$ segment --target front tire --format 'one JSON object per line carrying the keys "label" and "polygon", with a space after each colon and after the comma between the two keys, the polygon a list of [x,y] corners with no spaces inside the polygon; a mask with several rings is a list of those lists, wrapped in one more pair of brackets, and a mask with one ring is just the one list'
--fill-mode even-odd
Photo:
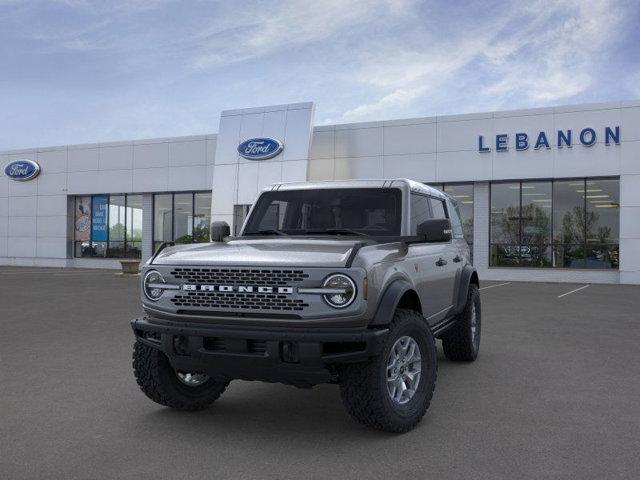
{"label": "front tire", "polygon": [[134,375],[138,384],[147,397],[159,404],[180,410],[189,411],[204,410],[223,393],[229,382],[220,382],[199,374],[176,372],[170,364],[167,358],[163,353],[136,340],[134,345],[133,358]]}
{"label": "front tire", "polygon": [[455,324],[450,330],[446,332],[442,338],[443,351],[447,359],[454,361],[467,362],[472,362],[477,358],[480,344],[481,324],[481,311],[480,296],[478,286],[474,284],[470,284],[468,290],[467,301],[464,309],[459,316]]}
{"label": "front tire", "polygon": [[434,338],[424,318],[420,313],[410,310],[399,309],[395,312],[393,321],[389,326],[390,331],[380,354],[368,362],[344,366],[340,376],[340,387],[342,400],[348,413],[360,423],[377,429],[395,433],[404,433],[414,428],[426,413],[433,395],[437,373],[437,358]]}

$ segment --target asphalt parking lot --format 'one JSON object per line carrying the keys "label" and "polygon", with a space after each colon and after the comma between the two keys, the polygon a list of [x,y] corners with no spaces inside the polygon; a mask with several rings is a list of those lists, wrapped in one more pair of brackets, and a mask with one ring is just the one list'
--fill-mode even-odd
{"label": "asphalt parking lot", "polygon": [[573,478],[586,479],[638,478],[640,464],[640,286],[624,286],[487,282],[482,285],[483,323],[481,354],[474,364],[455,364],[446,360],[439,349],[439,374],[433,403],[417,430],[399,436],[372,431],[353,422],[343,410],[337,387],[329,385],[303,390],[288,386],[236,381],[210,410],[196,413],[175,412],[150,402],[138,389],[131,371],[132,334],[127,321],[140,313],[137,278],[115,276],[111,271],[68,270],[0,267],[0,478],[13,479],[201,478],[266,479],[386,478],[509,479]]}

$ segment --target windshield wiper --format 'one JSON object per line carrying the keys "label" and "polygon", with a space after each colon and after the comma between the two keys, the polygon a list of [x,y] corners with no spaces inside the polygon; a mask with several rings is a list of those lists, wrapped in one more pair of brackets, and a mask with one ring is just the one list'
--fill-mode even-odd
{"label": "windshield wiper", "polygon": [[287,236],[288,234],[280,230],[272,229],[267,229],[263,230],[259,230],[257,231],[246,232],[243,234],[244,236],[255,235],[272,235]]}
{"label": "windshield wiper", "polygon": [[345,235],[343,234],[350,235],[363,236],[367,236],[366,234],[355,230],[344,228],[329,228],[331,229],[317,230],[307,230],[303,232],[306,234],[328,234]]}

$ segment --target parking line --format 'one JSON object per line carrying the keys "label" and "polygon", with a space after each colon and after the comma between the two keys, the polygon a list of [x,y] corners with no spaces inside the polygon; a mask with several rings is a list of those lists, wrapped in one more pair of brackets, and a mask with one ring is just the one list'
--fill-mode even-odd
{"label": "parking line", "polygon": [[590,286],[589,284],[583,286],[573,290],[560,295],[556,298],[561,298],[584,289]]}
{"label": "parking line", "polygon": [[482,290],[497,287],[507,285],[511,283],[512,282],[505,282],[503,283],[490,285],[483,287],[479,288],[479,290]]}

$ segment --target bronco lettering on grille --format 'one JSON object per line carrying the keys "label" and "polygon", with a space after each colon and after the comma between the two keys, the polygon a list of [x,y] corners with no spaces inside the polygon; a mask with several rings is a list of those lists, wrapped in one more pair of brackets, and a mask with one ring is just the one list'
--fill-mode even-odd
{"label": "bronco lettering on grille", "polygon": [[182,286],[182,290],[187,291],[221,292],[224,293],[267,293],[292,294],[294,291],[293,287],[285,286],[261,286],[239,285],[202,285],[186,284]]}

